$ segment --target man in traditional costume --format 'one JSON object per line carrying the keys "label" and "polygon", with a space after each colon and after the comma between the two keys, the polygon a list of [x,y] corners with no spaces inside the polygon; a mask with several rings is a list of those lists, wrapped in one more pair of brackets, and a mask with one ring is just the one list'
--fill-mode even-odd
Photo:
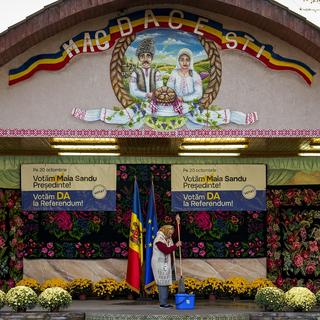
{"label": "man in traditional costume", "polygon": [[168,304],[167,300],[168,298],[169,287],[172,283],[172,267],[174,263],[174,258],[173,254],[176,249],[181,246],[181,241],[179,241],[175,244],[173,243],[172,236],[174,232],[174,227],[170,225],[163,225],[159,230],[153,244],[153,253],[151,263],[153,273],[156,283],[158,287],[159,295],[160,308],[169,309],[173,307],[172,305]]}
{"label": "man in traditional costume", "polygon": [[140,42],[136,51],[136,55],[139,61],[140,67],[137,67],[131,75],[129,84],[130,94],[135,97],[141,99],[151,99],[153,91],[158,88],[163,86],[163,81],[162,81],[160,72],[156,69],[151,67],[151,63],[153,59],[155,51],[153,38],[146,38]]}

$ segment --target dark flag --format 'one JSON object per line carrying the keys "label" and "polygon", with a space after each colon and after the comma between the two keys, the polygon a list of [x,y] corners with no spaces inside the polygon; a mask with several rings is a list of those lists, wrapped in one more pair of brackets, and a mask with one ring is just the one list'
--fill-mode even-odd
{"label": "dark flag", "polygon": [[145,243],[146,247],[145,270],[145,292],[149,292],[152,287],[155,283],[151,265],[151,261],[153,250],[153,242],[155,238],[158,231],[158,227],[156,215],[155,199],[154,194],[154,190],[153,179],[152,179],[150,192],[149,196],[147,216],[146,225],[146,234]]}

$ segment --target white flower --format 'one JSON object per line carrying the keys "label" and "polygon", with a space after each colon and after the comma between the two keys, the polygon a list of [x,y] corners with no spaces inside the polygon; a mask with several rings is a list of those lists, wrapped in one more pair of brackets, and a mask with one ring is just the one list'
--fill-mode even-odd
{"label": "white flower", "polygon": [[65,308],[69,306],[72,302],[72,298],[70,294],[65,290],[59,287],[51,287],[53,288],[48,288],[41,293],[38,299],[41,307],[50,311],[57,311],[61,308]]}
{"label": "white flower", "polygon": [[6,294],[2,291],[0,289],[0,310],[3,306],[4,308],[4,306],[6,302]]}
{"label": "white flower", "polygon": [[6,295],[6,300],[8,305],[15,311],[24,311],[28,309],[32,309],[36,305],[37,301],[37,296],[35,292],[30,288],[25,286],[18,286],[9,290],[7,294]]}
{"label": "white flower", "polygon": [[289,290],[289,291],[285,293],[285,299],[288,306],[293,309],[297,311],[308,311],[313,308],[316,304],[316,297],[308,288],[302,287],[294,287]]}

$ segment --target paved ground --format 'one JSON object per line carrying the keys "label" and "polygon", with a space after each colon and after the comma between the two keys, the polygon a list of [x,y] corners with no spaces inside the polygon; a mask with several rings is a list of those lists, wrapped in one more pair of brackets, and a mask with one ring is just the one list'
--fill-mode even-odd
{"label": "paved ground", "polygon": [[[320,320],[320,311],[318,307],[314,312],[302,313],[296,313],[290,312],[277,314],[261,312],[261,309],[255,305],[253,301],[236,301],[220,300],[214,301],[197,299],[195,309],[191,310],[178,310],[174,308],[169,310],[165,309],[160,309],[157,301],[140,301],[118,300],[88,300],[84,301],[74,300],[72,304],[66,311],[70,311],[79,314],[86,313],[86,320],[146,320],[150,319],[165,320],[169,319],[180,320],[197,320],[201,319],[216,320],[247,320],[251,319],[258,320],[281,320],[285,319],[296,320]],[[67,319],[61,312],[50,318],[57,320]],[[0,310],[6,312],[11,308],[6,307]],[[15,320],[21,318],[10,317]],[[41,310],[36,307],[35,311]],[[2,318],[0,311],[0,320]],[[37,317],[29,319],[38,319]]]}
{"label": "paved ground", "polygon": [[[73,300],[72,304],[66,311],[84,312],[88,315],[93,314],[100,314],[104,313],[111,314],[131,314],[148,315],[167,314],[169,313],[173,315],[190,315],[229,314],[245,314],[249,312],[253,312],[261,310],[251,301],[230,301],[218,300],[213,302],[205,299],[203,300],[196,300],[195,306],[195,310],[176,310],[175,308],[167,310],[159,308],[159,305],[157,301],[141,301],[119,300],[87,300],[83,301],[77,300]],[[6,307],[0,310],[3,311],[8,311],[12,309]],[[42,310],[37,307],[33,310]],[[173,300],[168,302],[174,304]]]}
{"label": "paved ground", "polygon": [[188,315],[230,314],[246,314],[251,311],[252,312],[261,311],[253,302],[241,301],[236,301],[236,302],[219,300],[212,302],[208,300],[202,300],[196,301],[194,310],[178,310],[174,308],[169,310],[159,308],[158,301],[146,302],[141,301],[113,300],[106,301],[102,300],[87,300],[85,301],[74,301],[69,309],[71,311],[84,311],[87,315],[105,312],[115,314],[129,314],[152,315],[162,314],[181,315],[181,314]]}

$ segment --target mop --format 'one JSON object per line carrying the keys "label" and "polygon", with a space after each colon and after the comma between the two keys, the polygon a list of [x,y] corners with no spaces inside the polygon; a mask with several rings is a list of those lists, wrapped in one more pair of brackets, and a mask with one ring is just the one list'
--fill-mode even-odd
{"label": "mop", "polygon": [[[180,278],[178,282],[178,293],[180,294],[185,293],[185,287],[183,278],[182,265],[182,258],[181,245],[179,248],[179,256],[180,274]],[[178,214],[176,217],[177,226],[178,236],[178,240],[181,241],[180,234],[180,218]]]}

